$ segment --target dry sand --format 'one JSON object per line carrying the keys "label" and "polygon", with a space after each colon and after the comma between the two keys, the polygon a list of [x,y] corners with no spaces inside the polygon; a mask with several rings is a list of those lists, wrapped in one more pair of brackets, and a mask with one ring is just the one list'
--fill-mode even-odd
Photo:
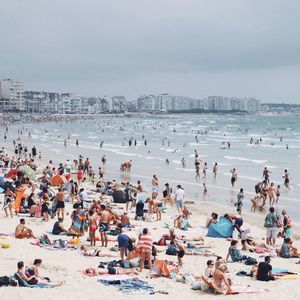
{"label": "dry sand", "polygon": [[[13,237],[7,237],[0,242],[9,242],[11,246],[8,250],[0,248],[0,276],[13,274],[16,270],[17,261],[24,261],[26,265],[31,265],[35,258],[42,258],[43,264],[40,273],[51,278],[53,282],[64,282],[61,286],[51,289],[37,289],[10,287],[0,288],[0,300],[29,299],[100,299],[152,299],[171,299],[175,297],[179,299],[195,299],[200,297],[204,299],[213,299],[223,297],[227,299],[240,299],[241,296],[219,296],[191,290],[189,285],[177,282],[173,279],[161,278],[150,279],[148,269],[140,274],[139,278],[146,280],[157,290],[169,291],[168,295],[157,294],[153,295],[139,295],[127,296],[120,292],[113,286],[107,287],[97,282],[96,278],[89,278],[82,275],[79,271],[89,267],[97,267],[100,260],[109,262],[110,258],[89,257],[80,256],[78,250],[58,251],[50,251],[31,244],[32,239],[17,240]],[[262,298],[266,300],[271,299],[300,299],[300,280],[277,281],[268,283],[260,282],[248,277],[239,277],[234,274],[238,271],[249,268],[242,263],[229,263],[230,277],[235,284],[245,286],[249,285],[265,289],[260,294],[242,295],[242,299],[253,299]],[[202,203],[197,205],[193,204],[189,206],[193,213],[190,221],[193,228],[186,232],[177,229],[176,233],[191,237],[199,235],[205,236],[207,230],[204,225],[207,217],[213,210],[222,215],[225,211],[231,213],[235,211]],[[136,221],[137,225],[149,228],[154,240],[158,240],[168,230],[164,228],[164,223],[173,224],[173,218],[176,213],[176,209],[168,207],[167,211],[162,217],[162,222],[150,222]],[[214,257],[192,256],[185,256],[183,271],[199,275],[203,273],[208,259],[215,259]],[[245,228],[251,228],[251,236],[261,241],[265,234],[262,217],[252,214],[245,214]],[[37,236],[48,232],[52,229],[55,219],[48,222],[43,222],[39,219],[31,218],[26,218],[27,225],[31,227]],[[213,246],[212,251],[221,256],[225,257],[229,246],[229,241],[222,239],[205,238],[205,243]],[[300,265],[294,263],[300,259],[283,259],[275,256],[270,263],[275,267],[286,267],[292,272],[300,272]],[[19,217],[5,218],[2,210],[0,216],[0,232],[12,233],[19,222]],[[162,252],[157,257],[176,261],[176,257],[169,256]],[[65,223],[66,229],[70,224],[71,218],[67,215]],[[262,261],[258,254],[248,254]],[[67,204],[67,211],[71,212],[71,204]],[[87,234],[81,240],[85,245]],[[277,240],[278,248],[283,240]],[[114,246],[116,242],[110,242],[108,246]],[[49,238],[53,240],[54,236],[49,233]],[[130,217],[134,218],[134,213],[130,213]],[[295,243],[299,247],[299,242]]]}

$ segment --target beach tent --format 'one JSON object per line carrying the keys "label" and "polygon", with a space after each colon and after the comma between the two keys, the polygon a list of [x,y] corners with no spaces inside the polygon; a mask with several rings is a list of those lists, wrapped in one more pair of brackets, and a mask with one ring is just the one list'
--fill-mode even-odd
{"label": "beach tent", "polygon": [[51,185],[54,186],[60,186],[61,184],[65,184],[67,181],[65,177],[61,175],[56,175],[52,177],[51,180]]}
{"label": "beach tent", "polygon": [[227,238],[232,236],[233,230],[233,226],[231,221],[224,217],[220,217],[218,223],[210,225],[208,229],[207,237]]}
{"label": "beach tent", "polygon": [[126,203],[125,195],[123,191],[117,191],[113,192],[112,196],[113,196],[114,203]]}

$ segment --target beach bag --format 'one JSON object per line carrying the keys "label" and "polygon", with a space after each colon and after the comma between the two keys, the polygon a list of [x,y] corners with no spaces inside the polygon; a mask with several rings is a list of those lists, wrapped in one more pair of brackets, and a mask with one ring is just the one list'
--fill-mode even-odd
{"label": "beach bag", "polygon": [[0,277],[0,288],[2,286],[6,286],[10,285],[10,282],[9,277],[5,276],[1,276],[3,277]]}
{"label": "beach bag", "polygon": [[257,260],[256,259],[251,257],[247,257],[245,261],[245,264],[248,265],[253,265],[257,263]]}

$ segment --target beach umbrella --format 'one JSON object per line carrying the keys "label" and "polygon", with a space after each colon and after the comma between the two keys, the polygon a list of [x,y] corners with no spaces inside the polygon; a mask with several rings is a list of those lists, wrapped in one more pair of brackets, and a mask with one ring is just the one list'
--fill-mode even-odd
{"label": "beach umbrella", "polygon": [[36,175],[33,169],[32,170],[29,166],[25,165],[23,166],[22,166],[18,169],[22,172],[31,180],[36,181]]}

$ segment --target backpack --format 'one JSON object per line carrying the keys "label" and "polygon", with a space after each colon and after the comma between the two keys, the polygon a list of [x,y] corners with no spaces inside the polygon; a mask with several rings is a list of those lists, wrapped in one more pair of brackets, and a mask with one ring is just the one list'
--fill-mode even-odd
{"label": "backpack", "polygon": [[271,213],[270,213],[266,216],[265,220],[264,227],[267,228],[275,227],[277,224],[277,219],[275,215]]}

